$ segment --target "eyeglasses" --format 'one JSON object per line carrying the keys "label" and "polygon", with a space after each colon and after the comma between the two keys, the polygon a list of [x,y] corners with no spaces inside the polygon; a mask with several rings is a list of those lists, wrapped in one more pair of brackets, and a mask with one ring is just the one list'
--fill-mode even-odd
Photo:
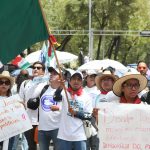
{"label": "eyeglasses", "polygon": [[133,89],[134,86],[135,89],[139,89],[140,85],[138,84],[126,84],[128,83],[124,84],[123,86],[128,88],[129,89]]}
{"label": "eyeglasses", "polygon": [[4,85],[10,85],[10,81],[4,81],[0,80],[0,85],[6,84]]}
{"label": "eyeglasses", "polygon": [[33,69],[37,69],[38,70],[42,69],[42,67],[35,67],[34,65]]}

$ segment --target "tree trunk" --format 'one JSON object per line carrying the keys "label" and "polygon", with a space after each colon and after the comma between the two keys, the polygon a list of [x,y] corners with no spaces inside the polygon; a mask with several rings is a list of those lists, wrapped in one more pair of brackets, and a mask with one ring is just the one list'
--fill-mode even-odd
{"label": "tree trunk", "polygon": [[96,58],[96,60],[99,60],[100,58],[100,51],[102,40],[102,35],[99,36],[98,48]]}
{"label": "tree trunk", "polygon": [[117,60],[118,53],[119,51],[120,41],[121,37],[119,36],[117,36],[116,39],[115,45],[114,56],[114,60]]}
{"label": "tree trunk", "polygon": [[[101,18],[100,20],[100,18],[96,13],[94,6],[93,7],[93,14],[99,23],[100,27],[99,29],[101,30],[105,30],[104,29],[108,22],[109,16],[109,15],[105,13],[105,10],[103,10],[102,20]],[[100,35],[99,38],[98,46],[96,58],[97,60],[100,59],[100,52],[101,48],[102,40],[103,35]]]}
{"label": "tree trunk", "polygon": [[113,38],[110,43],[110,46],[109,46],[107,54],[106,53],[105,58],[107,56],[110,60],[111,57],[114,45],[114,38]]}

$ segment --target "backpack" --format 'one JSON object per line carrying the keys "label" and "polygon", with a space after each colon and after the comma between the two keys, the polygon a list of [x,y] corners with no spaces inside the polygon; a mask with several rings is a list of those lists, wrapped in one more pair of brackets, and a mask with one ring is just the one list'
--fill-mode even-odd
{"label": "backpack", "polygon": [[25,88],[27,84],[30,80],[28,79],[29,80],[25,80],[24,83],[24,88]]}
{"label": "backpack", "polygon": [[144,103],[145,102],[150,105],[150,91],[148,91],[148,92],[142,95],[141,99]]}
{"label": "backpack", "polygon": [[47,89],[48,89],[49,85],[45,85],[42,90],[39,97],[35,98],[32,98],[28,100],[27,104],[27,108],[34,110],[35,110],[39,107],[40,101],[40,99]]}

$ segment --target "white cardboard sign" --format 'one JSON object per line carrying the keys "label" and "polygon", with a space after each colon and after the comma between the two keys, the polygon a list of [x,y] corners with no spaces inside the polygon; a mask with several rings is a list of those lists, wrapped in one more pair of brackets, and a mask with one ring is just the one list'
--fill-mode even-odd
{"label": "white cardboard sign", "polygon": [[17,95],[13,96],[10,96],[12,97],[0,99],[0,141],[3,141],[8,139],[9,138],[24,132],[32,128],[32,126],[28,116],[25,110],[23,105],[17,101],[20,101],[20,97]]}
{"label": "white cardboard sign", "polygon": [[105,103],[101,103],[99,106],[100,110],[98,116],[98,123],[100,142],[100,150],[150,150],[150,107],[149,105],[137,104],[121,104]]}

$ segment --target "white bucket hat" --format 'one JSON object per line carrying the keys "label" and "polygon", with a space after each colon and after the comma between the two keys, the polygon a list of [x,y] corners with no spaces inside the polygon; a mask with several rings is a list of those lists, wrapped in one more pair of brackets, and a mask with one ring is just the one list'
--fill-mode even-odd
{"label": "white bucket hat", "polygon": [[9,72],[7,71],[3,71],[0,75],[0,80],[2,78],[6,78],[10,81],[11,85],[11,87],[12,87],[15,81],[13,77],[11,77]]}
{"label": "white bucket hat", "polygon": [[103,73],[97,76],[96,75],[95,81],[96,85],[99,90],[100,90],[104,89],[101,87],[101,83],[102,81],[105,77],[109,77],[113,79],[115,82],[116,80],[116,76],[112,74],[109,70],[105,70]]}
{"label": "white bucket hat", "polygon": [[146,88],[148,80],[147,82],[147,78],[139,73],[134,74],[130,72],[127,72],[124,76],[120,78],[115,82],[113,86],[113,90],[114,94],[120,97],[122,92],[121,88],[122,90],[122,84],[126,81],[130,79],[137,79],[139,82],[140,86],[138,92],[138,93],[142,91],[142,90]]}

